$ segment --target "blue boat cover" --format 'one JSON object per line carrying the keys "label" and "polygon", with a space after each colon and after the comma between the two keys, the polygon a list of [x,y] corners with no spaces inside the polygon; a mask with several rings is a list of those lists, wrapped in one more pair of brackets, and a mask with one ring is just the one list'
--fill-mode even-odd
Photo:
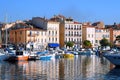
{"label": "blue boat cover", "polygon": [[53,48],[59,47],[59,44],[57,43],[48,43],[48,47]]}

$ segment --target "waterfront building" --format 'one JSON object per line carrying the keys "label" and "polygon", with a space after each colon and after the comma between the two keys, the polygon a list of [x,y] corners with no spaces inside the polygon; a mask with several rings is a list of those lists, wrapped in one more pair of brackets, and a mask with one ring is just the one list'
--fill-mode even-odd
{"label": "waterfront building", "polygon": [[113,45],[115,42],[116,45],[120,45],[119,41],[116,41],[116,37],[120,35],[120,29],[116,29],[110,28],[110,41]]}
{"label": "waterfront building", "polygon": [[35,26],[47,31],[47,33],[43,36],[47,37],[46,42],[47,44],[52,43],[59,44],[59,27],[60,23],[56,21],[49,20],[44,18],[38,17],[33,17],[31,21],[32,24],[35,25]]}
{"label": "waterfront building", "polygon": [[120,43],[118,39],[115,38],[120,35],[120,24],[113,23],[115,24],[111,25],[106,25],[106,28],[110,29],[110,41],[114,46],[114,44],[118,46],[120,46]]}
{"label": "waterfront building", "polygon": [[74,42],[76,46],[79,46],[80,47],[82,43],[82,24],[78,22],[73,20],[73,19],[69,17],[70,18],[67,18],[61,15],[57,15],[59,16],[53,16],[55,17],[51,18],[51,20],[60,22],[60,31],[59,29],[60,35],[60,47],[65,47],[65,43],[68,42]]}
{"label": "waterfront building", "polygon": [[1,41],[0,39],[1,43],[0,41],[1,44],[6,44],[10,43],[10,39],[9,34],[10,29],[14,26],[12,25],[15,25],[15,23],[2,23],[0,29],[0,35]]}
{"label": "waterfront building", "polygon": [[85,40],[89,40],[91,43],[93,48],[94,46],[95,48],[95,27],[91,26],[92,25],[87,25],[83,24],[82,33],[82,39],[83,43]]}
{"label": "waterfront building", "polygon": [[29,42],[30,44],[34,43],[34,47],[36,48],[41,47],[43,46],[45,48],[44,46],[47,46],[46,41],[47,43],[46,39],[47,39],[46,35],[47,31],[42,29],[37,28],[31,25],[23,24],[19,24],[19,25],[18,27],[18,23],[17,26],[16,24],[14,28],[11,29],[13,30],[10,30],[10,42],[14,44],[20,44],[27,45]]}
{"label": "waterfront building", "polygon": [[96,48],[98,46],[100,46],[100,40],[103,40],[101,39],[106,38],[109,42],[110,40],[110,29],[102,28],[96,28],[95,31],[95,44]]}

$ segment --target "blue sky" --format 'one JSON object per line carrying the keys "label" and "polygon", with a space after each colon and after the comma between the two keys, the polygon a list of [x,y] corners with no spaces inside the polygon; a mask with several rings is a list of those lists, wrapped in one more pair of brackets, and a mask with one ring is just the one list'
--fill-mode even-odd
{"label": "blue sky", "polygon": [[76,20],[80,22],[91,22],[102,21],[106,24],[113,24],[115,22],[120,23],[120,9],[119,11],[120,5],[120,0],[1,0],[0,5],[0,22],[4,22],[5,21],[4,18],[6,13],[7,15],[7,20],[8,22],[12,22],[18,20],[23,20],[30,19],[37,16],[49,18],[55,15],[61,14],[67,17],[73,17],[75,21]]}

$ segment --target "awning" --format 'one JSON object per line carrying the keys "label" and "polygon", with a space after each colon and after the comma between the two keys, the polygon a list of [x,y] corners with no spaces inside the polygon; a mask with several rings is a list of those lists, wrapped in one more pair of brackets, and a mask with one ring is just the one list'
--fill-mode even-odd
{"label": "awning", "polygon": [[59,44],[57,43],[48,43],[48,47],[53,48],[59,47]]}

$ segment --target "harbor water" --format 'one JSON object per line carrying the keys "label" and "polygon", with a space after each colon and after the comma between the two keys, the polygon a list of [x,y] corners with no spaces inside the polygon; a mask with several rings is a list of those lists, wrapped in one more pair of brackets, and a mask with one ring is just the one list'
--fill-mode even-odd
{"label": "harbor water", "polygon": [[120,80],[120,70],[119,68],[115,68],[114,65],[110,64],[110,62],[103,57],[101,57],[94,55],[89,56],[83,55],[77,55],[73,58],[62,58],[56,59],[45,61],[40,60],[32,61],[25,61],[13,62],[7,62],[1,61],[0,64],[0,80]]}

